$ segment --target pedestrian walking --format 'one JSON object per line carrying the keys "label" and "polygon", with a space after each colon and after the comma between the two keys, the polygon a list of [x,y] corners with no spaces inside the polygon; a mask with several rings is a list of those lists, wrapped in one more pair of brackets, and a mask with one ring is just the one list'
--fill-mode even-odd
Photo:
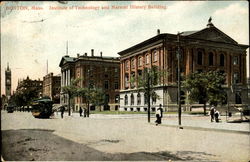
{"label": "pedestrian walking", "polygon": [[82,108],[80,107],[79,113],[81,118],[82,115],[82,111],[83,112]]}
{"label": "pedestrian walking", "polygon": [[162,121],[163,113],[162,105],[160,104],[158,109],[156,111],[156,122],[155,120],[156,125],[161,124]]}
{"label": "pedestrian walking", "polygon": [[220,119],[219,120],[220,114],[218,110],[215,110],[214,117],[215,117],[215,121],[218,123]]}
{"label": "pedestrian walking", "polygon": [[64,110],[65,112],[65,107],[63,105],[60,110],[61,112],[61,118],[63,118]]}
{"label": "pedestrian walking", "polygon": [[210,110],[211,122],[215,121],[214,120],[215,109],[213,105]]}

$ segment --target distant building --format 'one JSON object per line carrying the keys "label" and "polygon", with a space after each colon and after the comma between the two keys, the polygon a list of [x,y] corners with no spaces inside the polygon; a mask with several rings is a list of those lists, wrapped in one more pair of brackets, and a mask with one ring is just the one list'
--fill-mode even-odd
{"label": "distant building", "polygon": [[8,62],[7,69],[5,71],[5,96],[8,98],[6,99],[10,99],[11,95],[11,71],[9,67],[9,63]]}
{"label": "distant building", "polygon": [[61,81],[61,77],[60,75],[54,76],[53,77],[53,73],[51,73],[47,74],[47,75],[43,77],[43,97],[46,96],[50,97],[53,101],[54,103],[59,104],[60,102]]}
{"label": "distant building", "polygon": [[[95,87],[100,88],[104,91],[105,95],[106,105],[102,105],[101,108],[103,110],[118,110],[119,106],[120,72],[119,65],[120,67],[120,62],[119,58],[113,57],[108,57],[102,56],[102,53],[100,53],[100,56],[94,56],[94,51],[92,48],[91,52],[91,56],[87,56],[87,52],[85,55],[77,55],[77,57],[70,57],[67,55],[62,58],[60,64],[62,74],[61,75],[62,79],[61,80],[61,87],[69,85],[72,79],[79,78],[84,79],[80,83],[80,87],[86,88],[91,87]],[[86,101],[81,97],[75,97],[73,110],[78,111],[80,107],[86,107]],[[67,98],[67,94],[61,93],[61,104],[67,104],[68,102]],[[94,105],[90,105],[90,110],[95,110],[98,108]]]}
{"label": "distant building", "polygon": [[[177,58],[176,54],[178,45],[177,40],[177,35],[165,33],[161,34],[158,29],[157,35],[118,53],[121,57],[121,77],[120,106],[120,110],[131,111],[147,111],[146,98],[143,93],[138,91],[138,84],[132,84],[129,80],[133,77],[136,79],[141,75],[144,68],[149,68],[155,66],[162,70],[166,71],[170,74],[158,84],[155,88],[155,91],[161,98],[155,101],[151,100],[152,111],[161,104],[168,111],[176,110],[177,106]],[[181,75],[186,76],[196,71],[220,70],[221,72],[226,74],[226,81],[224,87],[228,94],[228,101],[232,104],[237,104],[246,103],[247,99],[246,82],[246,51],[248,45],[239,44],[234,40],[214,26],[210,20],[208,23],[206,28],[198,31],[188,31],[180,33],[181,60]],[[180,93],[187,93],[183,91]]]}
{"label": "distant building", "polygon": [[16,90],[16,94],[17,93],[24,91],[28,89],[34,91],[34,90],[36,91],[36,95],[35,97],[37,98],[42,97],[43,83],[44,82],[39,79],[40,80],[31,80],[27,75],[27,78],[22,80],[19,80],[18,83]]}

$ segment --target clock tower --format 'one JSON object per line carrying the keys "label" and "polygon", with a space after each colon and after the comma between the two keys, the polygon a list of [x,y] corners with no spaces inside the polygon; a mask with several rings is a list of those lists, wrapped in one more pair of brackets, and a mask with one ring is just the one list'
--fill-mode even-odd
{"label": "clock tower", "polygon": [[8,99],[10,99],[11,93],[11,71],[9,67],[9,63],[8,62],[7,69],[5,71],[5,94]]}

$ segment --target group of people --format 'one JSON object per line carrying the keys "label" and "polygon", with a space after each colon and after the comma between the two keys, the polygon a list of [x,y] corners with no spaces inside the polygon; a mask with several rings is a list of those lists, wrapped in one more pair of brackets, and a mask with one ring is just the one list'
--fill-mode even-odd
{"label": "group of people", "polygon": [[219,120],[220,115],[219,111],[214,108],[216,107],[212,106],[210,110],[211,121],[212,123],[215,119],[215,122],[219,122],[220,118]]}
{"label": "group of people", "polygon": [[[84,117],[86,117],[86,110],[85,108],[83,112],[83,110],[80,106],[79,113],[81,118],[83,116],[82,113],[84,114]],[[64,112],[65,111],[65,107],[63,106],[60,107],[61,114],[61,118],[63,118]]]}
{"label": "group of people", "polygon": [[86,113],[87,113],[86,109],[83,110],[80,106],[79,113],[81,118],[83,116],[82,113],[84,114],[84,117],[86,117]]}

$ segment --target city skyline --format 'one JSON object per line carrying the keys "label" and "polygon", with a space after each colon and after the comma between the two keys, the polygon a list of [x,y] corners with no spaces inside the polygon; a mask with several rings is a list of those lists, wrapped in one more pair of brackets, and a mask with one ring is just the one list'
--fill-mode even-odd
{"label": "city skyline", "polygon": [[[142,41],[151,38],[157,34],[157,29],[160,29],[161,33],[169,33],[176,34],[177,32],[199,30],[206,28],[207,21],[210,16],[212,17],[212,23],[218,28],[240,44],[249,44],[249,31],[248,8],[248,1],[212,2],[201,1],[155,2],[148,1],[144,2],[95,2],[91,2],[68,2],[64,4],[56,2],[6,2],[1,4],[1,76],[2,82],[1,95],[5,92],[4,72],[7,67],[7,61],[12,72],[12,92],[16,89],[18,79],[22,79],[28,76],[32,79],[41,79],[46,75],[48,59],[48,73],[52,72],[56,75],[60,73],[59,63],[61,59],[66,53],[66,42],[69,41],[68,54],[72,57],[76,57],[78,52],[81,56],[86,52],[90,55],[91,49],[95,49],[95,55],[99,57],[101,50],[104,56],[110,56],[119,57],[117,53]],[[148,7],[149,4],[160,8],[147,9],[142,7]],[[18,8],[12,8],[15,6],[29,7],[29,10]],[[75,6],[79,8],[71,10],[68,9]],[[132,8],[129,6],[138,6],[138,9]],[[109,9],[101,9],[101,7],[109,7]],[[248,50],[248,57],[247,61],[249,61],[249,49]],[[249,75],[249,62],[248,63],[248,77]],[[83,8],[87,6],[90,8]]]}

